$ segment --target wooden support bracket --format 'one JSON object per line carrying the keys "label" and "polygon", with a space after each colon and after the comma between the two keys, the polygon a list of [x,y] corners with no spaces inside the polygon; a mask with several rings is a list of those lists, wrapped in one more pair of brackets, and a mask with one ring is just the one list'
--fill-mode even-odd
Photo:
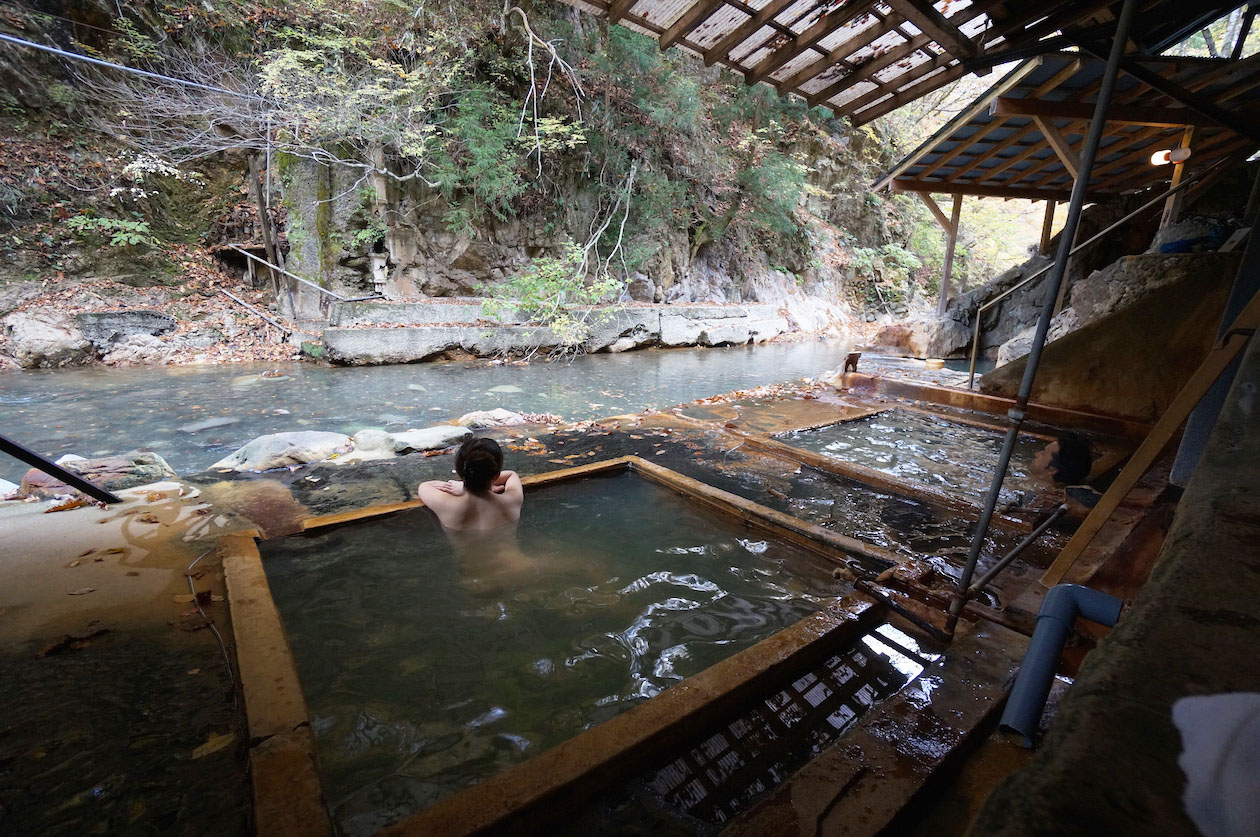
{"label": "wooden support bracket", "polygon": [[1074,180],[1079,176],[1080,165],[1078,156],[1066,138],[1049,118],[1037,116],[1032,118],[1038,130],[1045,138],[1057,156]]}

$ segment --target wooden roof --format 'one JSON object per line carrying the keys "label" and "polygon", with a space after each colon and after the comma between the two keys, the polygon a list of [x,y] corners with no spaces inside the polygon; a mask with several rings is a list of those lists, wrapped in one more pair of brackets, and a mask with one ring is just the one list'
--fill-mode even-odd
{"label": "wooden roof", "polygon": [[[1085,55],[1059,53],[1024,61],[878,181],[875,188],[1017,198],[1066,200],[1076,177],[1071,162],[1082,147],[1103,72],[1103,62]],[[1177,147],[1192,126],[1190,170],[1199,169],[1231,155],[1246,156],[1260,148],[1253,130],[1250,138],[1121,72],[1087,193],[1091,201],[1138,190],[1169,179],[1173,166],[1151,166],[1152,152]],[[1134,58],[1144,67],[1190,93],[1210,110],[1217,108],[1243,119],[1260,111],[1260,59],[1260,54],[1244,60],[1177,58]]]}
{"label": "wooden roof", "polygon": [[[1118,4],[1089,0],[566,0],[568,4],[657,38],[663,50],[673,45],[701,56],[708,66],[718,62],[744,75],[749,84],[763,82],[845,116],[860,126],[973,71],[985,72],[995,64],[1052,48],[1046,39],[1109,38]],[[1140,0],[1131,39],[1143,52],[1155,53],[1242,4],[1243,0]]]}

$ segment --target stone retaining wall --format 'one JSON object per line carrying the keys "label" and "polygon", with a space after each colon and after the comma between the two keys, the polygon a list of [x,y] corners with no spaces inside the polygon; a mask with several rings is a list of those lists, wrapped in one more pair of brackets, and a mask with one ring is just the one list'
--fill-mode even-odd
{"label": "stone retaining wall", "polygon": [[[327,359],[337,364],[362,365],[424,361],[455,351],[480,356],[508,355],[553,347],[563,342],[550,329],[513,323],[500,324],[487,320],[479,303],[420,302],[400,304],[378,303],[352,303],[339,306],[323,336]],[[591,334],[582,346],[586,352],[617,352],[649,346],[704,346],[735,345],[762,342],[792,330],[788,319],[776,305],[670,305],[588,309]]]}

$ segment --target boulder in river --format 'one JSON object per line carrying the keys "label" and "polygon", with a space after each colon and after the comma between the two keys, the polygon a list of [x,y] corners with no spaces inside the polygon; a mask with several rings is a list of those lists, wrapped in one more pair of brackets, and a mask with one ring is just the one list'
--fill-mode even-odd
{"label": "boulder in river", "polygon": [[31,313],[18,311],[3,318],[3,332],[8,344],[8,350],[23,368],[52,368],[81,365],[93,361],[97,355],[95,349],[71,319],[60,312],[46,311]]}
{"label": "boulder in river", "polygon": [[321,431],[297,431],[261,436],[251,441],[230,455],[213,464],[211,469],[225,469],[239,471],[262,471],[320,461],[353,450],[353,443],[350,437],[340,433]]}
{"label": "boulder in river", "polygon": [[484,428],[514,426],[526,423],[524,415],[501,408],[496,408],[492,410],[473,411],[462,416],[456,421],[460,425],[467,428]]}
{"label": "boulder in river", "polygon": [[[160,455],[152,452],[132,452],[121,455],[91,459],[71,459],[64,457],[57,462],[64,468],[77,474],[105,490],[114,491],[176,478],[175,472]],[[20,497],[32,496],[46,498],[72,493],[76,491],[54,477],[32,468],[23,478],[19,493]]]}
{"label": "boulder in river", "polygon": [[439,425],[421,429],[413,429],[398,433],[391,434],[393,452],[400,455],[418,451],[435,450],[443,449],[461,443],[474,434],[468,427],[448,425]]}

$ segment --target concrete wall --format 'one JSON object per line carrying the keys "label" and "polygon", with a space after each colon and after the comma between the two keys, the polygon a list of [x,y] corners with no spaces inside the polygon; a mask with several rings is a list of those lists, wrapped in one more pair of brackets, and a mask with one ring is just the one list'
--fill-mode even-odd
{"label": "concrete wall", "polygon": [[[354,303],[340,307],[333,326],[322,333],[328,359],[335,363],[362,365],[424,361],[455,352],[483,356],[507,355],[554,347],[562,341],[548,329],[509,323],[500,325],[486,320],[479,304],[429,302],[405,304]],[[792,330],[789,321],[775,305],[670,305],[589,309],[590,335],[582,346],[587,352],[624,351],[648,346],[737,345],[767,340]]]}
{"label": "concrete wall", "polygon": [[[1203,270],[1157,290],[1130,307],[1102,318],[1045,346],[1031,398],[1036,402],[1152,422],[1157,420],[1202,360],[1213,341],[1233,274]],[[979,385],[980,392],[1006,397],[1016,396],[1026,365],[1025,357],[982,376]]]}

